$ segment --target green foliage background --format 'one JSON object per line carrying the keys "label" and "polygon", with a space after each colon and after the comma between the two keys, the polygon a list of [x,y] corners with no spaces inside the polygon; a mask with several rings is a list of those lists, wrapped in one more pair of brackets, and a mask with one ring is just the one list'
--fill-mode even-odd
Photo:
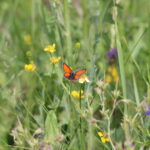
{"label": "green foliage background", "polygon": [[[0,149],[4,150],[14,149],[12,150],[28,149],[35,150],[42,149],[46,150],[51,149],[75,150],[120,149],[148,149],[150,145],[149,139],[150,133],[149,117],[146,117],[144,111],[149,107],[150,101],[150,30],[149,26],[150,20],[150,0],[115,0],[31,0],[1,0],[0,3],[0,99]],[[118,60],[117,67],[120,79],[119,84],[110,83],[103,93],[99,95],[95,90],[99,81],[104,79],[107,72],[108,62],[107,51],[113,48],[118,48]],[[65,62],[75,70],[86,68],[90,83],[81,84],[77,82],[71,82],[63,78],[62,63]],[[85,99],[76,99],[70,96],[70,91],[84,89]],[[104,100],[114,98],[111,91],[119,90],[120,94],[116,101],[122,101],[117,105],[109,103]],[[98,131],[106,132],[112,141],[103,144],[97,134]],[[48,54],[43,51],[44,47],[55,42],[56,45],[56,52],[52,54]],[[34,61],[37,67],[36,72],[25,72],[24,65]],[[61,56],[61,61],[57,64],[51,66],[49,58],[53,56]],[[31,35],[32,44],[28,45],[24,40],[24,35]],[[82,47],[78,48],[75,46],[78,41]],[[40,128],[40,132],[37,137],[35,132]],[[93,119],[97,119],[95,123],[90,123]]]}

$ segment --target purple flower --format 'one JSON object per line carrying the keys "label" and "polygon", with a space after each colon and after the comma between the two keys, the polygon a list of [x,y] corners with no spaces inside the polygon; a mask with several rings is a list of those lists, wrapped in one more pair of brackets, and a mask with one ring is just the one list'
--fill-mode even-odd
{"label": "purple flower", "polygon": [[110,59],[114,59],[118,56],[118,52],[117,48],[112,48],[114,49],[109,50],[107,54],[108,58]]}
{"label": "purple flower", "polygon": [[150,108],[148,108],[145,112],[146,117],[147,116],[150,116]]}
{"label": "purple flower", "polygon": [[134,147],[135,144],[132,142],[131,144],[130,142],[130,147]]}

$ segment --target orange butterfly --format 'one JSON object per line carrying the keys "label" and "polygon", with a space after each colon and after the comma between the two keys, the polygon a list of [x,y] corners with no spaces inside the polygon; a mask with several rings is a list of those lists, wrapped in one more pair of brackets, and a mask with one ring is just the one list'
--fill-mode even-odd
{"label": "orange butterfly", "polygon": [[67,64],[63,63],[63,65],[64,77],[69,80],[74,81],[79,79],[81,75],[83,75],[86,71],[86,69],[84,69],[74,72],[72,70]]}

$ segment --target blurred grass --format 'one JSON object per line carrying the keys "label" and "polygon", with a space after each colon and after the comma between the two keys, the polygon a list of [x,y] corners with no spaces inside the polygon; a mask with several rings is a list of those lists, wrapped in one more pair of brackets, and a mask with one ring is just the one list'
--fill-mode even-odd
{"label": "blurred grass", "polygon": [[[150,75],[149,71],[150,67],[150,42],[149,14],[150,2],[146,0],[109,1],[99,0],[88,1],[84,0],[65,1],[55,0],[8,0],[10,1],[0,0],[0,63],[0,118],[1,122],[0,127],[0,149],[4,150],[11,149],[17,150],[24,149],[41,149],[48,150],[48,148],[59,149],[68,149],[72,150],[81,149],[109,149],[148,149],[150,145],[149,138],[149,120],[144,113],[149,108],[150,100]],[[81,110],[79,100],[72,97],[69,93],[74,90],[80,90],[80,84],[68,81],[63,78],[62,65],[63,62],[67,63],[74,70],[78,70],[83,68],[87,68],[87,74],[91,82],[83,84],[84,93],[85,98],[81,99],[82,108]],[[95,90],[99,81],[104,79],[107,74],[108,63],[107,52],[113,48],[118,48],[118,64],[115,65],[118,69],[120,80],[118,84],[114,83],[109,83],[106,88],[102,87],[99,89],[101,93],[99,93]],[[99,131],[106,132],[112,142],[103,143],[96,133]],[[32,62],[36,63],[37,68],[36,72],[25,72],[24,65]],[[56,44],[56,53],[48,54],[43,52],[44,47],[54,43]],[[51,66],[49,57],[58,57],[59,55],[63,59],[57,64]],[[27,44],[24,40],[25,35],[31,35],[31,44]],[[120,94],[116,97],[112,94],[115,89],[119,90]],[[80,42],[80,48],[76,47],[76,42]],[[82,127],[80,132],[79,128],[81,123],[80,118],[82,119]],[[112,30],[112,25],[116,25],[114,30]],[[108,102],[112,99],[115,102]],[[126,106],[126,111],[123,111]],[[134,143],[134,146],[129,145]]]}

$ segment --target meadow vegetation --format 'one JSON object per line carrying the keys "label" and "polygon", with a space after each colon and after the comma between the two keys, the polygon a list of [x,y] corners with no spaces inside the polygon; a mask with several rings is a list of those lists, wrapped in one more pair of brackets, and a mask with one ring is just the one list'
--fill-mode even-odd
{"label": "meadow vegetation", "polygon": [[[44,0],[0,0],[0,104],[0,150],[146,150],[150,149],[150,45],[150,0]],[[87,71],[78,81],[71,81],[64,78],[63,63],[65,63],[75,71],[85,68]]]}

